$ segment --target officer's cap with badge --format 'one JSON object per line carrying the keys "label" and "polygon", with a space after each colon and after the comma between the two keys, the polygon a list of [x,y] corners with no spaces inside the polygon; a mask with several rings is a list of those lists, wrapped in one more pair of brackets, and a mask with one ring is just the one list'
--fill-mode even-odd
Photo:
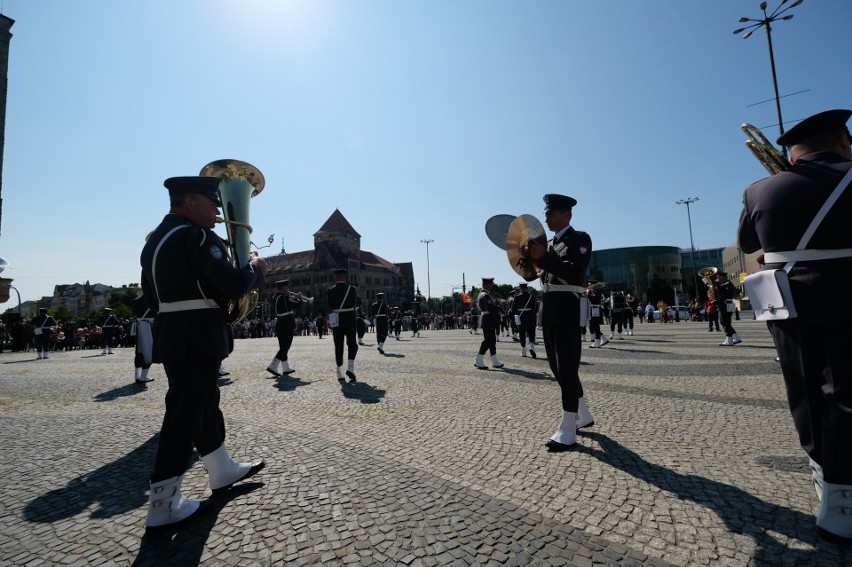
{"label": "officer's cap with badge", "polygon": [[482,283],[483,285],[487,283],[493,284],[494,282],[494,277],[482,277]]}
{"label": "officer's cap with badge", "polygon": [[573,198],[568,196],[557,194],[546,194],[543,198],[545,205],[545,212],[561,210],[571,210],[578,202]]}
{"label": "officer's cap with badge", "polygon": [[378,292],[376,295],[377,298],[384,298],[384,295],[386,295],[382,292]]}
{"label": "officer's cap with badge", "polygon": [[275,282],[275,286],[278,287],[282,287],[289,286],[290,282],[290,280],[279,280]]}
{"label": "officer's cap with badge", "polygon": [[846,124],[852,114],[852,110],[839,109],[822,112],[809,117],[803,120],[786,132],[777,139],[777,143],[782,146],[788,147],[806,142],[813,137],[827,132],[836,131],[846,128],[846,134],[852,139]]}
{"label": "officer's cap with badge", "polygon": [[218,207],[223,207],[218,191],[219,183],[219,178],[211,176],[181,176],[165,179],[164,186],[168,189],[170,196],[196,193],[207,197],[215,202]]}
{"label": "officer's cap with badge", "polygon": [[347,273],[347,269],[343,268],[337,268],[335,269],[334,269],[333,273],[335,276],[340,275],[346,275]]}
{"label": "officer's cap with badge", "polygon": [[518,285],[521,290],[526,290],[526,289],[528,286],[529,285],[525,282],[519,282],[519,284]]}

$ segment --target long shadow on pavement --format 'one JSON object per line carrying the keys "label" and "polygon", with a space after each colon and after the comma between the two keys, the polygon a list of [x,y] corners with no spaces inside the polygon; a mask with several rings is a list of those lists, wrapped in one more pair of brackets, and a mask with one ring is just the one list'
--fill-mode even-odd
{"label": "long shadow on pavement", "polygon": [[[585,431],[578,434],[596,441],[601,448],[579,446],[576,451],[586,453],[638,479],[675,495],[681,499],[694,502],[714,511],[731,532],[752,538],[757,546],[751,565],[777,565],[782,561],[789,565],[811,564],[815,557],[815,552],[811,550],[792,549],[772,536],[772,531],[782,534],[793,540],[801,540],[813,545],[819,545],[813,516],[766,502],[739,488],[696,475],[679,473],[670,469],[647,461],[639,455],[603,434]],[[852,560],[852,549],[848,550],[833,548]],[[767,525],[755,524],[754,519],[765,519]],[[813,526],[810,530],[802,533],[801,526]]]}
{"label": "long shadow on pavement", "polygon": [[94,397],[94,401],[98,402],[111,401],[123,397],[135,395],[147,391],[146,383],[142,382],[135,382],[133,383],[124,385],[114,389],[99,394]]}
{"label": "long shadow on pavement", "polygon": [[292,391],[301,386],[305,386],[311,384],[311,381],[305,381],[291,374],[276,377],[275,387],[280,391]]}
{"label": "long shadow on pavement", "polygon": [[364,382],[357,382],[355,383],[345,383],[341,385],[341,390],[345,398],[358,400],[363,404],[373,404],[378,403],[385,395],[386,391],[374,387]]}

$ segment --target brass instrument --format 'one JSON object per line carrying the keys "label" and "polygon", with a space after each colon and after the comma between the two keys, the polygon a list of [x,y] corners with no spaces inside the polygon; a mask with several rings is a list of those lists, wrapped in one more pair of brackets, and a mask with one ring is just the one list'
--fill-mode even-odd
{"label": "brass instrument", "polygon": [[289,291],[289,297],[291,301],[302,303],[307,303],[312,304],[315,298],[304,296],[300,293]]}
{"label": "brass instrument", "polygon": [[759,129],[749,124],[745,123],[740,127],[749,138],[745,143],[754,156],[758,159],[771,175],[774,175],[789,168],[790,164],[782,152],[775,148]]}
{"label": "brass instrument", "polygon": [[[257,168],[245,162],[231,159],[212,161],[201,169],[200,176],[212,176],[220,178],[219,193],[222,204],[222,219],[217,218],[217,222],[225,223],[228,245],[232,261],[236,267],[241,268],[249,264],[252,258],[250,235],[252,231],[249,221],[249,200],[259,194],[265,186],[264,176]],[[237,300],[229,300],[227,309],[228,319],[232,323],[242,321],[254,310],[258,302],[258,292],[253,290]]]}
{"label": "brass instrument", "polygon": [[606,282],[596,282],[596,283],[588,285],[587,288],[588,290],[597,291],[602,289],[606,287]]}
{"label": "brass instrument", "polygon": [[547,241],[542,224],[532,215],[525,214],[515,218],[511,223],[506,234],[506,250],[509,262],[514,271],[527,281],[532,281],[539,277],[540,273],[535,262],[529,255],[528,249],[530,241],[536,240],[547,248]]}
{"label": "brass instrument", "polygon": [[719,269],[715,267],[707,267],[699,270],[698,275],[702,276],[702,280],[708,287],[707,296],[708,300],[715,301],[715,292],[716,288],[715,281],[715,276]]}

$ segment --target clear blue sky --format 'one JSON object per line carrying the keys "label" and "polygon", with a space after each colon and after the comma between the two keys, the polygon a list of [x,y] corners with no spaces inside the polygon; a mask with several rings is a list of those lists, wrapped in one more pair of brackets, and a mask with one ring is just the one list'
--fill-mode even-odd
{"label": "clear blue sky", "polygon": [[[251,202],[256,243],[275,233],[275,244],[261,253],[312,249],[312,235],[337,207],[362,236],[362,247],[395,262],[413,262],[418,285],[427,294],[426,238],[435,240],[429,247],[431,296],[446,295],[466,277],[467,287],[490,275],[500,283],[519,282],[502,251],[488,241],[483,226],[492,215],[529,213],[542,218],[542,194],[557,191],[577,198],[573,226],[590,233],[595,249],[648,245],[690,246],[687,211],[674,201],[699,196],[690,211],[697,250],[733,244],[743,189],[766,173],[744,146],[741,122],[762,126],[773,142],[778,132],[774,102],[748,106],[774,97],[765,31],[745,40],[732,34],[740,16],[759,17],[759,1],[687,2],[673,0],[589,2],[566,0],[515,1],[277,0],[148,0],[144,2],[79,0],[2,0],[4,14],[15,20],[10,54],[0,253],[11,265],[2,276],[12,278],[24,301],[52,294],[54,285],[88,281],[116,285],[139,281],[138,256],[146,236],[168,209],[165,177],[196,174],[209,161],[230,157],[255,164],[266,176],[267,188]],[[810,90],[781,100],[786,127],[817,111],[852,106],[849,64],[852,1],[805,0],[791,21],[777,23],[773,36],[780,94]]]}

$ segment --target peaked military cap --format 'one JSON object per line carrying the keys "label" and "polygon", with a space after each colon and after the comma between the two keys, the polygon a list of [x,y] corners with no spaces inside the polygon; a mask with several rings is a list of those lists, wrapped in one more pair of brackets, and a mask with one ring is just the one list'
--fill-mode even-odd
{"label": "peaked military cap", "polygon": [[821,112],[803,120],[782,135],[777,140],[777,144],[788,147],[807,141],[810,138],[828,131],[837,130],[844,128],[846,123],[852,115],[852,110],[840,109]]}
{"label": "peaked military cap", "polygon": [[519,288],[524,289],[528,287],[528,284],[525,282],[521,282],[518,284]]}
{"label": "peaked military cap", "polygon": [[338,269],[334,269],[333,274],[335,275],[339,275],[343,274],[343,275],[347,274],[347,269],[343,268],[336,268]]}
{"label": "peaked military cap", "polygon": [[571,210],[578,202],[573,198],[568,196],[557,194],[546,194],[543,198],[546,206],[545,208],[545,212],[556,210]]}
{"label": "peaked military cap", "polygon": [[279,280],[275,282],[276,287],[278,287],[289,286],[290,282],[290,280]]}
{"label": "peaked military cap", "polygon": [[104,312],[112,312],[112,308],[104,308]]}
{"label": "peaked military cap", "polygon": [[483,284],[488,283],[494,283],[494,277],[482,277],[482,282]]}
{"label": "peaked military cap", "polygon": [[169,178],[165,180],[164,185],[169,191],[169,195],[189,194],[191,193],[200,194],[209,198],[215,202],[219,208],[223,206],[219,196],[218,188],[219,186],[219,178],[210,176],[183,176]]}
{"label": "peaked military cap", "polygon": [[47,310],[47,308],[39,308],[38,310],[41,312],[46,312]]}
{"label": "peaked military cap", "polygon": [[385,294],[383,292],[379,292],[376,294],[377,298],[384,297]]}

